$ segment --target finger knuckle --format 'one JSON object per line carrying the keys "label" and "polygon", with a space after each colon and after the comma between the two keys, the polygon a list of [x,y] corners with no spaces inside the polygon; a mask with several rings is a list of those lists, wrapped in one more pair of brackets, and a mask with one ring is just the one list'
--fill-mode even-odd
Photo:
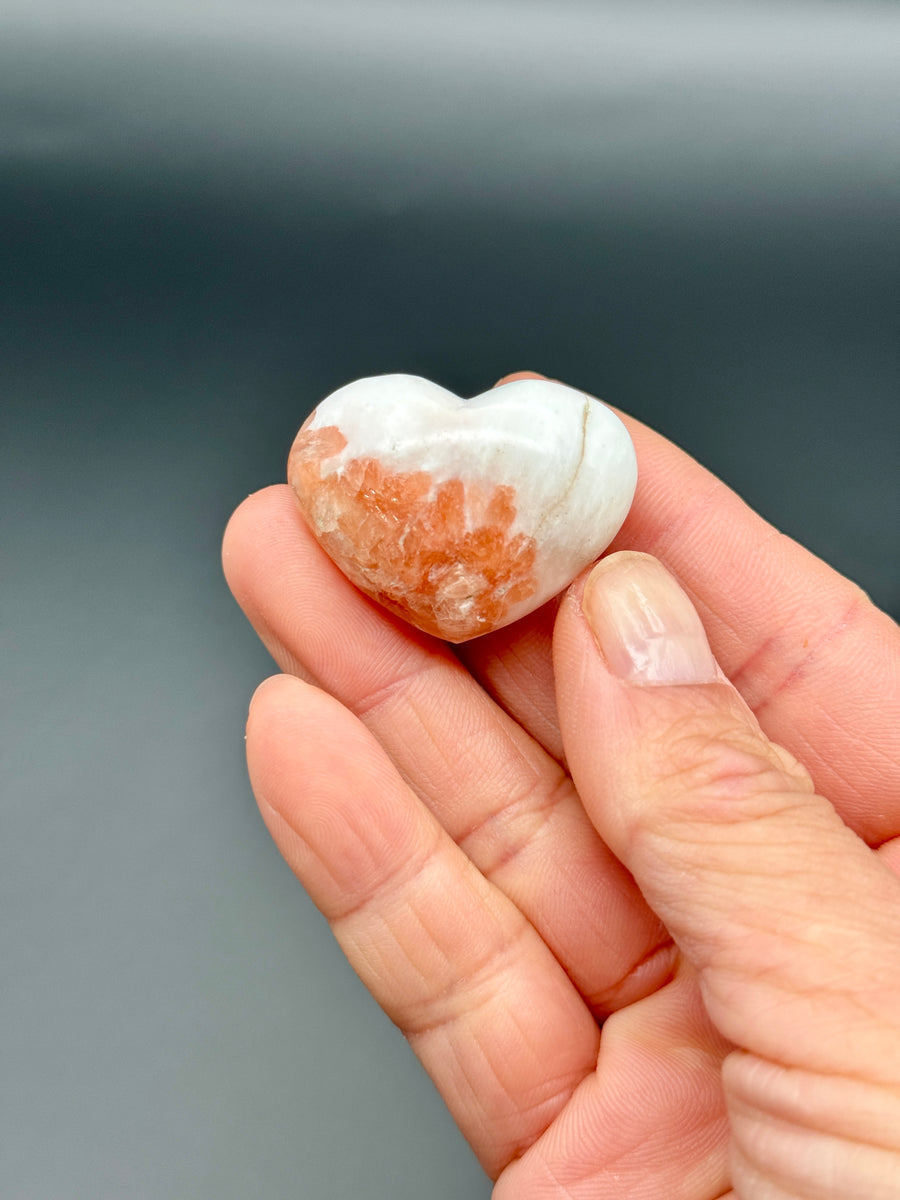
{"label": "finger knuckle", "polygon": [[772,743],[743,720],[735,720],[733,716],[689,714],[676,722],[655,756],[653,790],[668,797],[667,808],[674,813],[686,806],[694,819],[705,806],[718,818],[746,819],[750,810],[761,815],[768,811],[793,806],[813,789],[809,774],[788,752]]}

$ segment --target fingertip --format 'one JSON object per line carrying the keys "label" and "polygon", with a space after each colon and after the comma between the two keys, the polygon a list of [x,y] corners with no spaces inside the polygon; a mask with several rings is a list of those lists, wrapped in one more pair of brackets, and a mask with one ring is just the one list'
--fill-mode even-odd
{"label": "fingertip", "polygon": [[312,686],[295,676],[285,673],[276,673],[263,680],[255,689],[251,697],[248,710],[248,721],[273,708],[294,702],[299,698],[301,691],[307,690]]}
{"label": "fingertip", "polygon": [[246,758],[251,784],[258,801],[264,797],[267,803],[277,806],[272,798],[280,793],[286,773],[296,775],[298,770],[294,761],[295,753],[312,742],[322,742],[322,719],[317,720],[317,705],[329,699],[316,688],[289,674],[275,674],[262,681],[251,696],[245,727]]}
{"label": "fingertip", "polygon": [[286,489],[286,484],[278,483],[266,485],[250,493],[237,505],[226,526],[225,537],[229,537],[229,532],[233,527],[239,528],[248,517],[255,515],[261,506],[266,507],[277,497],[282,497]]}
{"label": "fingertip", "polygon": [[294,728],[302,717],[304,693],[315,689],[297,677],[287,674],[275,674],[262,681],[252,694],[245,723],[245,739],[249,759],[253,760],[260,749],[264,755],[267,748],[279,743],[286,727]]}
{"label": "fingertip", "polygon": [[259,540],[259,533],[270,524],[273,510],[282,510],[290,495],[288,486],[284,484],[272,484],[251,493],[240,502],[227,521],[222,539],[221,560],[227,583],[231,584],[234,577],[247,557],[247,550]]}

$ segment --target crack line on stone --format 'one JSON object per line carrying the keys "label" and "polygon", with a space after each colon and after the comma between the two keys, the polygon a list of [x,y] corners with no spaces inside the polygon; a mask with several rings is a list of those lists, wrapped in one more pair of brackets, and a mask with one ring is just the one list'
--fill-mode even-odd
{"label": "crack line on stone", "polygon": [[576,464],[571,478],[562,494],[558,499],[544,514],[534,535],[535,541],[539,538],[545,525],[566,502],[575,485],[586,455],[587,427],[592,400],[586,396],[583,410],[582,429],[582,441],[579,458]]}

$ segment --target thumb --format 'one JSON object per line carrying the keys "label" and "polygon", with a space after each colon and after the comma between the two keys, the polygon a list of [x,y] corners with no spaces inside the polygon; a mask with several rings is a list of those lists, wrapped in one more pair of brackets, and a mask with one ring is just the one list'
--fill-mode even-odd
{"label": "thumb", "polygon": [[749,709],[715,663],[698,615],[685,593],[656,559],[626,551],[608,556],[594,568],[583,587],[573,586],[560,610],[553,645],[561,728],[570,770],[588,814],[611,849],[623,861],[697,973],[706,1009],[719,1031],[738,1048],[725,1064],[723,1079],[733,1124],[737,1183],[740,1163],[746,1183],[764,1178],[792,1196],[900,1195],[900,882],[819,795],[802,765],[764,736]]}

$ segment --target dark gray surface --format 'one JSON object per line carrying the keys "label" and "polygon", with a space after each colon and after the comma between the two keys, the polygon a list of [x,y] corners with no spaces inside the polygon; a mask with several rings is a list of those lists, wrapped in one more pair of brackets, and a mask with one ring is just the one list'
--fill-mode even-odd
{"label": "dark gray surface", "polygon": [[142,1197],[474,1198],[491,1190],[399,1036],[367,999],[266,837],[245,781],[241,725],[251,688],[270,668],[221,583],[217,546],[227,514],[246,492],[281,477],[290,438],[323,393],[356,376],[394,370],[422,373],[465,393],[481,390],[506,371],[530,366],[594,391],[660,427],[722,475],[777,524],[856,579],[897,616],[900,405],[900,12],[894,4],[624,4],[196,4],[130,12],[128,5],[5,6],[0,21],[0,487],[2,491],[2,862],[0,1196],[13,1198]]}

